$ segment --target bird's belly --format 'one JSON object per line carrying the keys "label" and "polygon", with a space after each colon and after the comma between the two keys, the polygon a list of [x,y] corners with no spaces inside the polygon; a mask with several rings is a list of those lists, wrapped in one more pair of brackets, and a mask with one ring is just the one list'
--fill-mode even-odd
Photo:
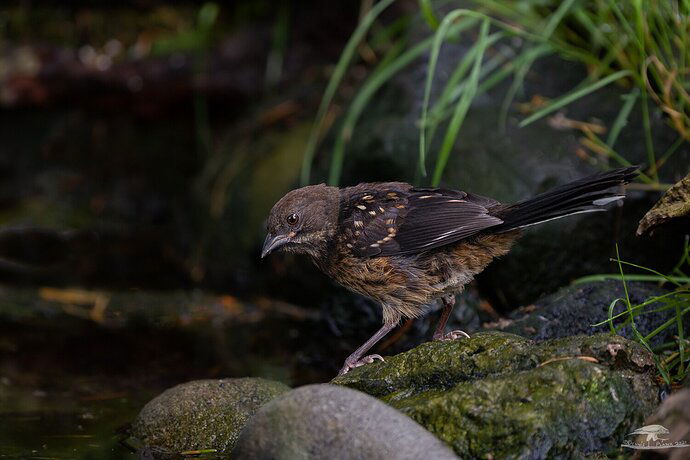
{"label": "bird's belly", "polygon": [[422,313],[413,313],[428,301],[429,286],[431,281],[425,273],[419,271],[408,263],[392,257],[379,257],[358,259],[345,257],[332,264],[324,270],[337,282],[350,290],[383,304],[406,310],[405,316],[417,316]]}
{"label": "bird's belly", "polygon": [[447,274],[442,280],[431,287],[431,290],[435,293],[435,297],[430,300],[449,294],[453,294],[462,291],[463,287],[470,282],[473,278],[472,274],[462,271],[455,271],[457,272]]}
{"label": "bird's belly", "polygon": [[381,303],[384,311],[384,320],[388,318],[393,321],[396,315],[404,317],[418,317],[426,311],[426,305],[443,296],[457,293],[491,262],[493,258],[506,253],[517,234],[502,234],[489,236],[441,248],[414,256],[390,256],[365,258],[351,257],[342,257],[332,261],[321,268],[338,283],[357,293]]}

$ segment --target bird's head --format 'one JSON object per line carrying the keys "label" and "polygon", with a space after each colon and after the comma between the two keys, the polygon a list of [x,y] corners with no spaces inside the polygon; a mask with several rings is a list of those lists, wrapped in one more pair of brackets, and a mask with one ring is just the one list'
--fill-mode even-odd
{"label": "bird's head", "polygon": [[274,251],[280,249],[288,252],[308,254],[315,258],[323,257],[329,241],[336,232],[339,208],[339,192],[337,188],[321,184],[301,188],[288,193],[275,204],[271,211],[267,221],[267,234],[261,254],[262,258]]}

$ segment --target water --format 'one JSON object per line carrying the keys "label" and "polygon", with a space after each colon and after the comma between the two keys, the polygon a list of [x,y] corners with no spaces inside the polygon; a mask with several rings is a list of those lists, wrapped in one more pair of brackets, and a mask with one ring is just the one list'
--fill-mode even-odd
{"label": "water", "polygon": [[[159,292],[98,292],[68,289],[5,288],[0,289],[0,458],[63,459],[137,458],[119,442],[124,427],[133,420],[146,402],[167,388],[193,379],[256,376],[278,380],[293,386],[329,380],[335,374],[338,364],[352,345],[333,338],[319,314],[296,306],[264,299],[246,303],[233,297],[195,291]],[[99,313],[88,301],[89,297],[108,301]]]}

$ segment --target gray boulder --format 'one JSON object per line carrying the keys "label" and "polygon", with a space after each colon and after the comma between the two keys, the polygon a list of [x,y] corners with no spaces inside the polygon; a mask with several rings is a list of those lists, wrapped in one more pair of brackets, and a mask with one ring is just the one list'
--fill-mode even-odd
{"label": "gray boulder", "polygon": [[306,386],[294,390],[276,399],[262,408],[249,422],[241,434],[232,456],[237,459],[392,459],[452,459],[456,457],[445,445],[421,426],[401,413],[372,397],[360,392],[339,386],[323,384]]}
{"label": "gray boulder", "polygon": [[204,380],[192,381],[170,388],[149,402],[141,411],[132,425],[131,434],[140,440],[152,452],[162,452],[177,453],[185,451],[203,449],[215,449],[218,453],[230,452],[247,420],[265,404],[280,394],[289,391],[289,387],[281,383],[260,378],[238,378],[236,379]]}

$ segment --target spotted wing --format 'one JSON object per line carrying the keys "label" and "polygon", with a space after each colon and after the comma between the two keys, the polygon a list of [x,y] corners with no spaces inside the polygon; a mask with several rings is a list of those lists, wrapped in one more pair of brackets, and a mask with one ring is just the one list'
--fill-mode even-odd
{"label": "spotted wing", "polygon": [[502,223],[501,219],[489,213],[489,209],[499,203],[494,200],[460,191],[437,189],[412,189],[408,198],[409,211],[402,222],[396,236],[398,249],[386,248],[381,255],[391,255],[417,253],[447,245],[472,236],[484,230]]}
{"label": "spotted wing", "polygon": [[364,184],[346,190],[344,202],[341,202],[341,244],[353,255],[359,257],[369,257],[381,254],[383,248],[398,248],[395,239],[398,229],[398,223],[408,212],[407,192],[411,187],[404,183],[402,187],[393,182],[388,188],[383,184],[371,184],[371,188]]}
{"label": "spotted wing", "polygon": [[460,191],[436,189],[381,190],[375,188],[361,194],[353,194],[346,211],[349,217],[343,220],[345,225],[344,242],[353,255],[362,257],[385,256],[419,253],[453,243],[476,234],[483,230],[502,223],[502,220],[489,214],[489,208],[500,204],[494,200]]}

